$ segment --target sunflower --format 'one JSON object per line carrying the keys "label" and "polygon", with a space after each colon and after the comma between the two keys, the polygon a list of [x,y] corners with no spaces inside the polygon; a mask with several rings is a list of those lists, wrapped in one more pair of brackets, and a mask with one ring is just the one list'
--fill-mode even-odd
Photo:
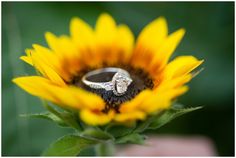
{"label": "sunflower", "polygon": [[[204,60],[199,60],[192,56],[179,56],[169,62],[170,57],[185,34],[185,30],[182,28],[169,35],[167,23],[164,17],[159,17],[147,25],[141,32],[136,41],[133,34],[127,25],[121,24],[117,25],[113,18],[109,15],[104,13],[99,16],[94,29],[80,18],[72,18],[70,25],[70,36],[65,35],[57,36],[49,32],[45,33],[45,37],[49,47],[47,48],[37,44],[33,44],[32,49],[26,49],[26,55],[19,58],[36,68],[40,75],[36,76],[26,76],[13,79],[13,82],[29,93],[33,95],[49,101],[62,108],[75,110],[82,121],[89,125],[104,125],[110,122],[116,122],[121,123],[134,122],[138,120],[145,120],[149,115],[153,115],[163,110],[170,108],[174,99],[186,92],[188,88],[185,84],[191,80],[193,76],[191,72],[201,64]],[[81,82],[81,78],[89,71],[106,67],[116,67],[124,69],[129,72],[133,81],[129,87],[126,94],[121,96],[116,96],[108,91],[92,89],[86,86]]]}

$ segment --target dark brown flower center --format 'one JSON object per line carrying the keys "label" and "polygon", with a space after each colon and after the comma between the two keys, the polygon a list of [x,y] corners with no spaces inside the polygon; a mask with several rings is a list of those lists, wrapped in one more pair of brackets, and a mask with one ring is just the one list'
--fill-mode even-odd
{"label": "dark brown flower center", "polygon": [[[72,84],[82,88],[88,91],[95,93],[99,95],[103,98],[106,103],[106,107],[103,112],[107,112],[110,108],[115,109],[118,113],[119,111],[119,105],[123,103],[132,99],[143,90],[146,89],[152,89],[153,87],[153,81],[151,77],[150,77],[148,73],[141,69],[134,68],[126,65],[118,66],[117,66],[116,65],[111,67],[117,67],[124,69],[129,72],[131,77],[133,81],[128,87],[128,88],[125,94],[121,96],[117,96],[112,92],[114,91],[107,91],[104,89],[94,89],[89,87],[82,82],[81,79],[86,73],[95,69],[91,68],[87,68],[82,71],[80,71],[78,75],[74,77],[71,83],[69,84]],[[111,80],[115,73],[111,73],[107,72],[99,75],[96,75],[89,78],[88,79],[95,82],[107,82]]]}

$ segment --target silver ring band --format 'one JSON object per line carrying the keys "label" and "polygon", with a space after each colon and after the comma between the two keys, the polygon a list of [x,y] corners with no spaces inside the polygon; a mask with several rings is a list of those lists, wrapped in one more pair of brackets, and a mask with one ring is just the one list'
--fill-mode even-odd
{"label": "silver ring band", "polygon": [[[132,80],[129,73],[127,71],[120,68],[110,67],[106,68],[103,68],[94,70],[89,72],[82,77],[82,81],[83,83],[91,88],[96,89],[104,89],[107,91],[108,91],[112,90],[115,95],[120,96],[124,94],[127,90],[129,85],[131,84]],[[88,78],[92,76],[102,74],[100,73],[105,73],[108,72],[115,73],[111,80],[112,81],[104,82],[97,82],[89,81]]]}

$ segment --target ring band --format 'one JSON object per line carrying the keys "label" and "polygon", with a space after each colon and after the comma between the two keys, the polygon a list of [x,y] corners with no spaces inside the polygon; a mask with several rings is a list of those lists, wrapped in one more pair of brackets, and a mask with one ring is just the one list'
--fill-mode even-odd
{"label": "ring band", "polygon": [[[83,83],[91,88],[96,89],[104,89],[109,92],[111,89],[116,96],[120,96],[124,94],[127,90],[129,85],[131,84],[132,80],[129,73],[127,71],[120,68],[110,67],[106,68],[103,68],[94,70],[89,72],[82,77],[82,81]],[[104,82],[97,82],[89,81],[88,78],[92,76],[101,74],[102,73],[115,73],[111,80],[112,81]]]}

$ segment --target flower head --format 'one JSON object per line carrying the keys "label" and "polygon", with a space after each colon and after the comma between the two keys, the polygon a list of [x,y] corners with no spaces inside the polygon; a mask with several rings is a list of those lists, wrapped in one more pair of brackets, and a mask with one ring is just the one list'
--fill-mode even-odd
{"label": "flower head", "polygon": [[[87,23],[78,18],[72,18],[70,26],[70,36],[63,35],[58,37],[48,31],[45,35],[49,48],[34,44],[32,49],[27,49],[25,56],[19,57],[23,60],[34,67],[40,72],[41,76],[30,76],[20,77],[13,79],[16,84],[31,94],[50,101],[63,108],[68,108],[77,111],[83,121],[88,124],[93,125],[103,125],[112,121],[119,122],[130,122],[138,120],[143,120],[148,116],[169,108],[176,97],[186,92],[188,88],[185,84],[190,81],[193,76],[191,72],[203,62],[192,56],[180,56],[169,62],[170,57],[185,34],[185,30],[181,28],[174,33],[168,34],[168,29],[166,20],[162,17],[158,18],[146,26],[141,32],[135,42],[134,36],[129,27],[123,24],[117,25],[113,18],[107,14],[101,14],[96,23],[95,28],[90,27]],[[82,76],[92,70],[103,67],[112,67],[122,68],[129,72],[133,81],[128,88],[126,94],[121,96],[116,96],[112,93],[102,90],[96,90],[85,86],[81,81]]]}

